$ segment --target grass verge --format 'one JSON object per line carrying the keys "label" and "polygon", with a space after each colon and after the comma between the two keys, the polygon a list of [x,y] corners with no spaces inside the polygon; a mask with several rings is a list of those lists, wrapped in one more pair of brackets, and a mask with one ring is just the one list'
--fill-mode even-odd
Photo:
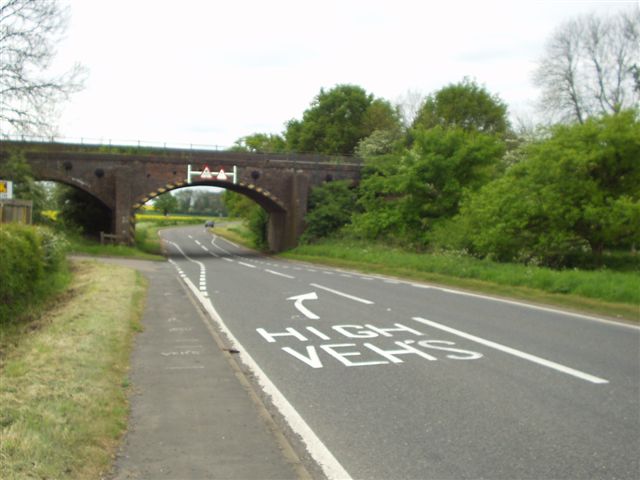
{"label": "grass verge", "polygon": [[514,264],[504,264],[476,259],[466,256],[427,254],[418,254],[369,243],[327,241],[321,243],[301,246],[280,255],[287,258],[360,270],[365,272],[383,274],[416,280],[444,284],[492,294],[502,295],[575,309],[628,320],[640,322],[640,274],[633,272],[565,270],[560,271]]}
{"label": "grass verge", "polygon": [[160,261],[165,260],[161,255],[144,250],[135,246],[131,246],[111,244],[102,245],[95,241],[76,236],[69,236],[70,245],[69,249],[72,253],[89,255],[94,256],[106,256],[132,258],[144,260],[150,260]]}
{"label": "grass verge", "polygon": [[251,233],[245,225],[238,222],[229,226],[223,225],[217,226],[213,229],[213,233],[217,234],[233,242],[248,248],[254,248],[251,237]]}
{"label": "grass verge", "polygon": [[7,480],[27,478],[98,478],[110,468],[113,455],[127,424],[127,374],[134,333],[139,330],[146,288],[144,278],[135,271],[115,266],[82,261],[73,263],[73,278],[70,288],[59,303],[39,319],[28,324],[18,338],[7,341],[0,366],[2,381],[0,385],[0,427],[2,442],[0,449],[0,477]]}

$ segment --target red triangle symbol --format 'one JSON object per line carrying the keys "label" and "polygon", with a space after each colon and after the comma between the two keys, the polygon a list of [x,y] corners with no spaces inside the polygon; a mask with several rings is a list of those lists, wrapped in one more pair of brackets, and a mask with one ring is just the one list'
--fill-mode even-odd
{"label": "red triangle symbol", "polygon": [[210,179],[213,177],[209,168],[207,165],[205,165],[201,173],[201,178],[204,179]]}

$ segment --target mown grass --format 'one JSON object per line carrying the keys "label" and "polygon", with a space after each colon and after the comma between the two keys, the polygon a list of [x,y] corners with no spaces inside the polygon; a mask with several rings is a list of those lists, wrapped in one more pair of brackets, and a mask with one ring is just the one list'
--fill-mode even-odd
{"label": "mown grass", "polygon": [[111,244],[102,245],[96,241],[76,235],[69,235],[70,245],[70,250],[75,253],[97,256],[109,256],[134,258],[146,260],[164,260],[160,239],[158,235],[159,230],[176,226],[204,224],[206,220],[220,221],[216,217],[168,215],[152,214],[146,214],[136,215],[137,223],[135,232],[135,246]]}
{"label": "mown grass", "polygon": [[214,228],[213,232],[231,241],[249,248],[254,248],[252,238],[253,238],[252,234],[245,224],[241,222],[236,221],[231,223],[228,225],[219,225]]}
{"label": "mown grass", "polygon": [[422,254],[408,252],[386,246],[362,242],[332,240],[309,245],[302,245],[281,255],[288,258],[353,268],[365,271],[440,283],[560,305],[633,320],[640,321],[640,272],[620,272],[608,270],[585,271],[581,270],[567,270],[559,271],[546,268],[513,264],[505,264],[476,259],[465,255],[441,254]]}
{"label": "mown grass", "polygon": [[1,360],[0,409],[0,477],[7,480],[30,478],[100,478],[110,467],[113,455],[127,424],[127,374],[134,333],[139,330],[145,289],[144,278],[132,270],[83,261],[73,263],[73,279],[70,289],[56,307],[12,334],[15,338],[7,340]]}

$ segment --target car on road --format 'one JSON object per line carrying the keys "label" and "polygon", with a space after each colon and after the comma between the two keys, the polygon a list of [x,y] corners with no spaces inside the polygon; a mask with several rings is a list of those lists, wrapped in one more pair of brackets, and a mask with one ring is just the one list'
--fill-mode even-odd
{"label": "car on road", "polygon": [[214,221],[210,220],[205,222],[205,228],[214,228]]}

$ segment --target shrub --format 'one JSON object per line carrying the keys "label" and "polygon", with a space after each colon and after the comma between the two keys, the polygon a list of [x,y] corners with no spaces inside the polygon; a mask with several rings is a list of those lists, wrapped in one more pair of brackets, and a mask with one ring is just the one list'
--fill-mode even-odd
{"label": "shrub", "polygon": [[60,236],[45,228],[13,224],[0,225],[0,294],[0,326],[16,318],[29,306],[45,299],[57,283],[53,278],[66,268],[66,241]]}

